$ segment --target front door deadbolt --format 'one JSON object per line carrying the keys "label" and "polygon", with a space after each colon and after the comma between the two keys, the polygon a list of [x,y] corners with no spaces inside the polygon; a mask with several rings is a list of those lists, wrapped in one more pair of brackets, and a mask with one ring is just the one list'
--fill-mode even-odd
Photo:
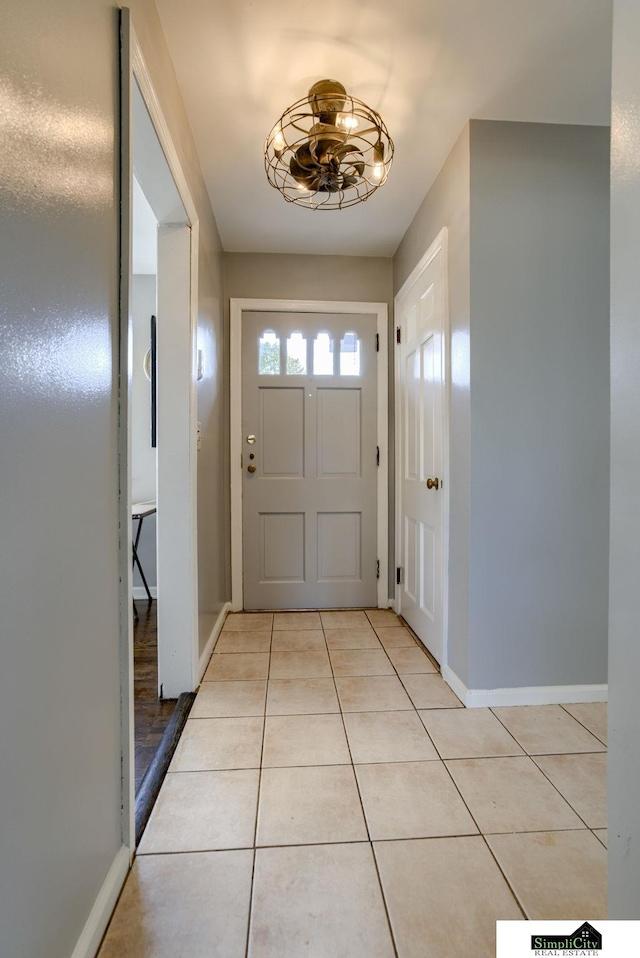
{"label": "front door deadbolt", "polygon": [[251,445],[255,444],[256,440],[256,439],[255,435],[251,434],[246,436],[246,440],[247,444]]}

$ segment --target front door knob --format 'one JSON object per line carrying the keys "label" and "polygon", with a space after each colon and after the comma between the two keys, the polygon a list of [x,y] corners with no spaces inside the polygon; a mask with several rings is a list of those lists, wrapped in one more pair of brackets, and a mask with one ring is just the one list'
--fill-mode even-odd
{"label": "front door knob", "polygon": [[256,468],[257,468],[254,464],[250,464],[247,468],[247,471],[252,474],[256,472]]}
{"label": "front door knob", "polygon": [[426,481],[427,488],[430,489],[434,488],[437,490],[439,487],[439,479],[437,476],[435,479],[429,478]]}

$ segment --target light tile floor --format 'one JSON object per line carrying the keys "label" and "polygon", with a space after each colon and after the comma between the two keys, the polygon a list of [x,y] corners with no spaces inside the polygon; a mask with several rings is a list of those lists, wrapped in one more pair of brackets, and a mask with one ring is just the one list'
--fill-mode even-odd
{"label": "light tile floor", "polygon": [[495,919],[606,918],[606,706],[599,704],[466,710],[440,677],[434,664],[392,611],[235,614],[227,619],[100,952],[102,958],[386,958],[494,958]]}

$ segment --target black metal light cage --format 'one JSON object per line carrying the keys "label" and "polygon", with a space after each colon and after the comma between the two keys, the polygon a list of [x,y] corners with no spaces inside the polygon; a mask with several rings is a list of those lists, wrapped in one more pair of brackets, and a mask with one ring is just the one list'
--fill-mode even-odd
{"label": "black metal light cage", "polygon": [[344,87],[335,81],[320,81],[302,98],[284,112],[266,139],[264,151],[266,173],[270,184],[282,193],[286,201],[313,210],[344,209],[366,200],[386,182],[392,164],[394,149],[393,142],[380,115],[360,100],[346,93]]}

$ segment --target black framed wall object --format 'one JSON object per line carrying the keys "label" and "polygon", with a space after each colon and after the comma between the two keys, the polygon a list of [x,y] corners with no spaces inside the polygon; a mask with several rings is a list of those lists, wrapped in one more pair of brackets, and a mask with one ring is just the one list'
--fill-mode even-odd
{"label": "black framed wall object", "polygon": [[152,315],[150,321],[151,354],[150,371],[151,413],[151,447],[156,449],[157,445],[157,323],[156,316]]}

